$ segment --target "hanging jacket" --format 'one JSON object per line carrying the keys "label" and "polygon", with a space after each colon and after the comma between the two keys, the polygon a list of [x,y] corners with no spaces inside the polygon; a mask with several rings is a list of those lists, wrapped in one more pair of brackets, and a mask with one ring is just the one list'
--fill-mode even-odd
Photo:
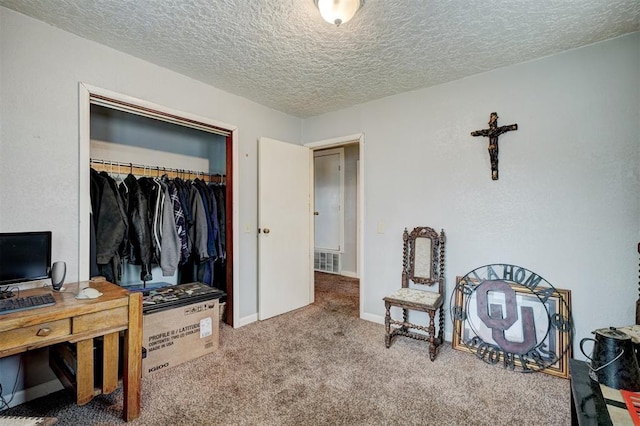
{"label": "hanging jacket", "polygon": [[151,241],[148,217],[148,202],[141,189],[135,176],[130,173],[124,181],[124,183],[128,189],[128,214],[130,226],[129,245],[129,263],[136,265],[142,265],[141,278],[142,281],[148,281],[152,279],[151,270]]}
{"label": "hanging jacket", "polygon": [[[121,241],[118,248],[118,265],[120,259],[123,255],[126,251],[126,247],[128,243],[129,224],[125,201],[123,200],[118,188],[116,181],[106,172],[103,171],[98,174],[103,177],[107,183],[112,193],[114,194],[118,208],[118,211],[123,222],[125,227],[122,240]],[[117,277],[120,277],[119,273]],[[126,258],[126,253],[124,255]]]}
{"label": "hanging jacket", "polygon": [[215,258],[217,255],[215,240],[215,229],[211,213],[212,209],[210,193],[205,183],[199,179],[194,179],[194,185],[200,194],[205,212],[205,218],[207,226],[207,258]]}
{"label": "hanging jacket", "polygon": [[207,185],[206,188],[209,193],[210,197],[210,208],[209,212],[210,214],[213,232],[213,236],[215,249],[215,257],[222,257],[223,253],[222,250],[220,230],[220,225],[218,215],[218,207],[217,202],[214,191],[212,185]]}
{"label": "hanging jacket", "polygon": [[161,242],[160,265],[162,270],[163,276],[174,276],[180,259],[181,247],[180,239],[176,227],[173,211],[173,204],[165,178],[159,182],[163,195],[162,199],[163,205],[161,211]]}
{"label": "hanging jacket", "polygon": [[127,228],[125,221],[122,216],[119,203],[119,194],[112,189],[107,178],[101,175],[92,168],[90,172],[91,180],[91,187],[92,209],[94,212],[94,223],[96,230],[96,260],[99,265],[105,265],[110,263],[114,256],[118,256],[118,249],[123,240],[125,232]]}
{"label": "hanging jacket", "polygon": [[190,198],[194,224],[189,231],[190,238],[193,243],[192,252],[192,256],[195,256],[196,261],[206,260],[209,257],[207,248],[208,228],[204,205],[200,194],[197,188],[193,185],[190,190]]}
{"label": "hanging jacket", "polygon": [[220,237],[220,244],[222,253],[219,257],[226,258],[226,185],[222,184],[215,184],[210,186],[212,186],[213,190],[217,203],[218,218],[220,230],[219,239]]}
{"label": "hanging jacket", "polygon": [[126,218],[127,228],[123,242],[121,245],[120,254],[121,259],[128,259],[130,253],[130,249],[129,236],[131,232],[129,221],[129,209],[128,205],[129,201],[128,193],[128,189],[125,185],[124,180],[120,179],[121,183],[117,186],[116,190],[119,194],[125,216]]}
{"label": "hanging jacket", "polygon": [[179,264],[185,264],[189,257],[189,251],[187,235],[187,227],[185,213],[181,203],[177,185],[174,181],[168,181],[167,183],[174,216],[176,230],[179,240],[180,245],[179,250],[180,248]]}
{"label": "hanging jacket", "polygon": [[138,183],[143,194],[147,201],[147,210],[146,221],[149,232],[151,255],[151,263],[158,264],[160,263],[160,250],[159,231],[157,227],[158,214],[161,196],[158,185],[153,178],[147,177],[142,177],[138,179]]}
{"label": "hanging jacket", "polygon": [[190,258],[193,245],[191,229],[194,224],[190,198],[190,189],[191,183],[188,181],[186,182],[178,178],[173,180],[176,187],[184,215],[186,240],[187,244],[187,252],[183,260],[184,263],[188,262],[189,258]]}

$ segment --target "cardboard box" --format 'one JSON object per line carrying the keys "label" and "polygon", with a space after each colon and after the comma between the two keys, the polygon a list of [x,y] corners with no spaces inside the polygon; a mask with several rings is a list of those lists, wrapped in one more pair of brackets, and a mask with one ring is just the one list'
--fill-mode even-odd
{"label": "cardboard box", "polygon": [[143,315],[143,352],[142,367],[143,377],[149,376],[155,372],[166,369],[215,351],[219,346],[219,299],[212,299]]}

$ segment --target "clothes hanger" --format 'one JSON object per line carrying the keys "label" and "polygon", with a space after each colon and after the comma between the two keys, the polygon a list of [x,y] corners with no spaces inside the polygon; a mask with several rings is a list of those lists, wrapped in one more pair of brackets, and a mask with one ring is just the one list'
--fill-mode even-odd
{"label": "clothes hanger", "polygon": [[126,184],[124,179],[123,179],[121,174],[120,163],[118,163],[118,172],[116,180],[117,183],[119,179],[121,186],[122,184],[125,189],[125,192],[129,193],[128,192],[128,188]]}

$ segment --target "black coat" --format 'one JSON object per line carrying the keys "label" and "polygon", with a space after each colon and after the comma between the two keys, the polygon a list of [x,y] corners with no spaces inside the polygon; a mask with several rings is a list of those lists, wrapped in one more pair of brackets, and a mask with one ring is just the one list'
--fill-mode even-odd
{"label": "black coat", "polygon": [[126,217],[123,217],[124,212],[120,203],[119,195],[109,181],[110,178],[101,175],[93,169],[91,169],[91,200],[95,230],[96,230],[96,259],[98,265],[102,265],[109,264],[115,255],[119,258],[119,249],[127,229]]}
{"label": "black coat", "polygon": [[151,279],[151,260],[152,256],[151,237],[149,219],[148,201],[142,191],[135,176],[130,173],[124,181],[127,188],[128,204],[128,216],[130,228],[129,239],[129,263],[137,265],[142,265],[141,278],[142,281],[147,281]]}

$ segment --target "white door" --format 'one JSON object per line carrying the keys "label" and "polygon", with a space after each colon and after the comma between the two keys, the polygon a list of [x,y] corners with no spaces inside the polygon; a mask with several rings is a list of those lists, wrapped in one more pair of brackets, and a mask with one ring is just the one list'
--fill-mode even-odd
{"label": "white door", "polygon": [[343,226],[344,221],[343,200],[344,195],[343,182],[343,149],[334,149],[314,152],[314,187],[315,243],[315,250],[341,252],[343,247]]}
{"label": "white door", "polygon": [[311,257],[312,231],[311,212],[311,152],[308,148],[267,138],[260,138],[258,147],[258,319],[263,320],[305,306],[312,302]]}

